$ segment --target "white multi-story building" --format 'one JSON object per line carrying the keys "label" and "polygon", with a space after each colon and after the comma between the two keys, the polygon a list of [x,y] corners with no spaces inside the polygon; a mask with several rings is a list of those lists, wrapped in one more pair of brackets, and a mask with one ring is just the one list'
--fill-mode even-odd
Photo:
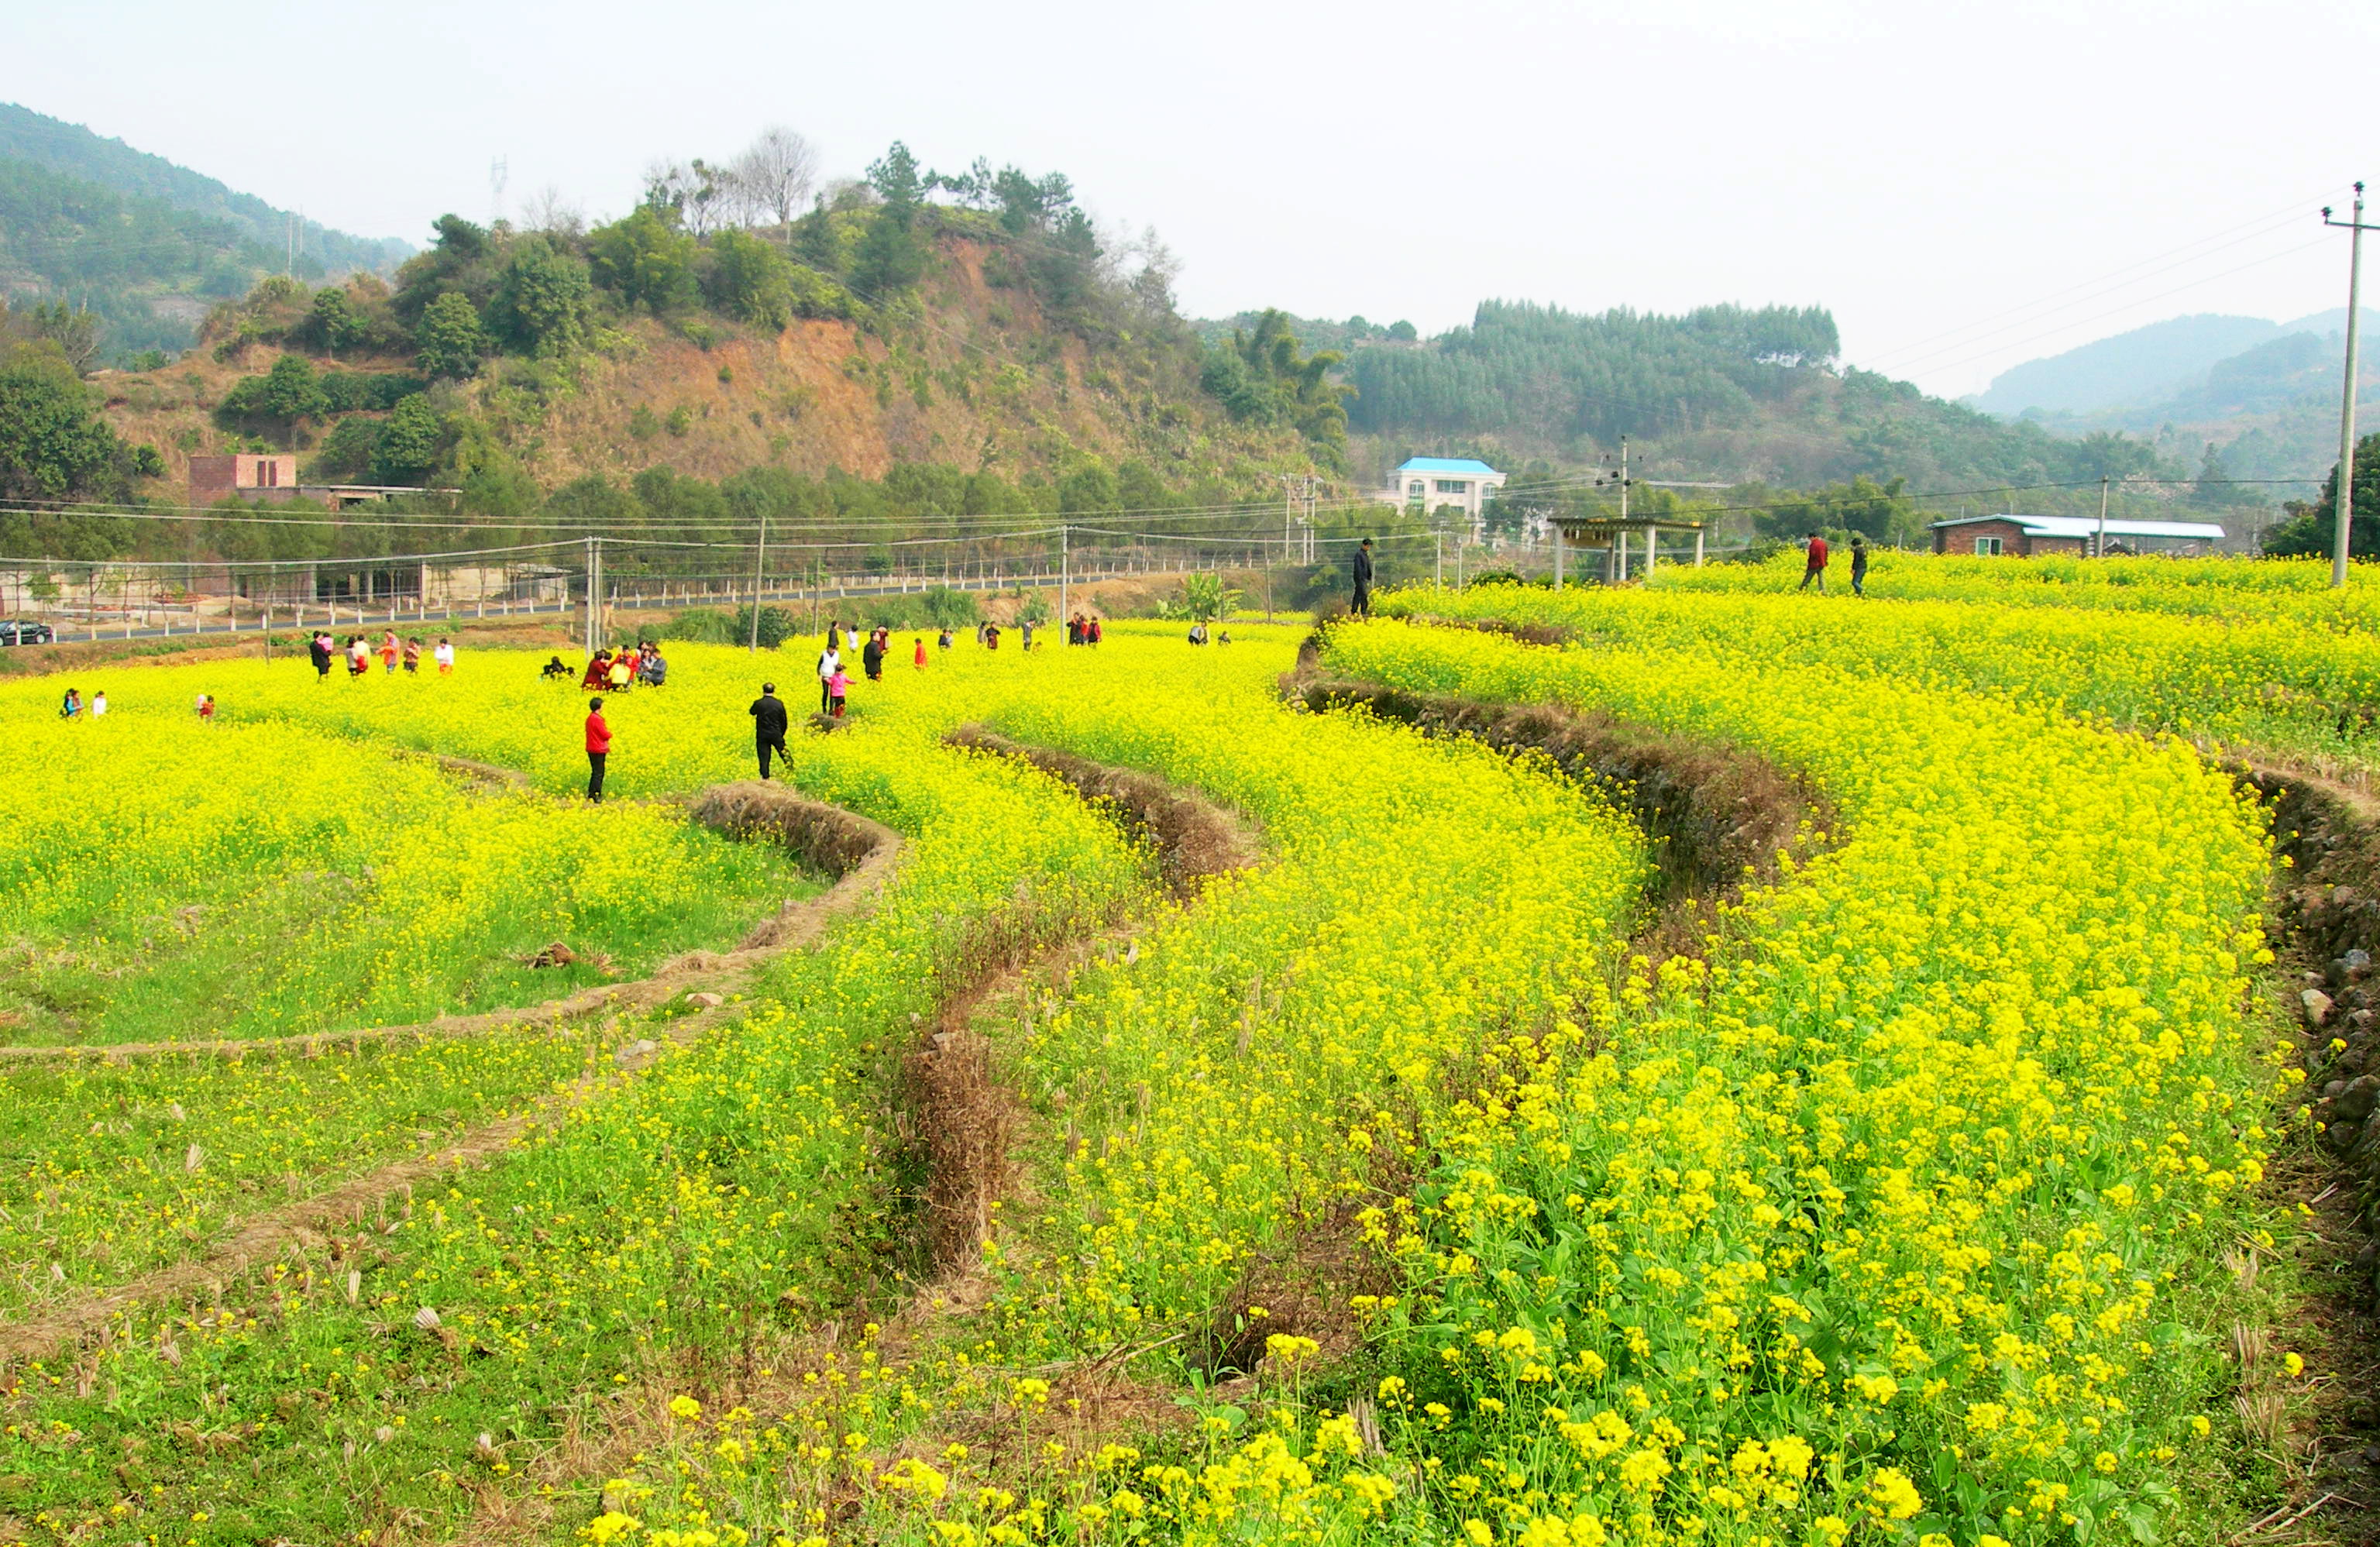
{"label": "white multi-story building", "polygon": [[1380,502],[1429,511],[1451,505],[1462,509],[1474,531],[1477,529],[1485,504],[1505,482],[1507,476],[1476,459],[1413,457],[1394,471],[1390,487],[1380,494]]}

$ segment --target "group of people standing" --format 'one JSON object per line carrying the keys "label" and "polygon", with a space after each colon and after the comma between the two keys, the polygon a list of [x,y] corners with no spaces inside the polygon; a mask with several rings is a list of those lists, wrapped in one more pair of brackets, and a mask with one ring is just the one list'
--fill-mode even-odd
{"label": "group of people standing", "polygon": [[[626,692],[632,685],[664,686],[669,666],[655,642],[640,641],[616,651],[607,648],[600,649],[586,666],[580,684],[584,690]],[[554,655],[540,673],[542,678],[566,677],[570,670]]]}
{"label": "group of people standing", "polygon": [[[376,648],[363,635],[351,635],[342,645],[328,631],[318,630],[309,640],[309,655],[320,680],[328,680],[334,660],[345,659],[351,681],[368,675],[373,655],[380,656],[385,674],[395,675],[401,662],[407,674],[418,674],[424,651],[423,642],[419,635],[401,641],[394,630],[386,632]],[[455,656],[451,641],[441,636],[431,653],[439,675],[452,675]]]}
{"label": "group of people standing", "polygon": [[108,712],[109,707],[106,693],[103,690],[96,692],[87,703],[78,688],[69,686],[65,692],[60,709],[60,718],[68,720],[103,718]]}

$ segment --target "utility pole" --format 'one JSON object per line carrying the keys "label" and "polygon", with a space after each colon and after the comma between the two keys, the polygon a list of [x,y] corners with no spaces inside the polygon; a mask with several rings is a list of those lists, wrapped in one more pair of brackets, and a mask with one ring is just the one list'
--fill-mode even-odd
{"label": "utility pole", "polygon": [[587,609],[584,635],[585,652],[591,660],[598,649],[597,635],[598,631],[597,617],[600,574],[596,537],[586,538],[587,560]]}
{"label": "utility pole", "polygon": [[1059,532],[1061,542],[1061,600],[1059,622],[1062,628],[1072,617],[1070,606],[1070,524],[1062,523]]}
{"label": "utility pole", "polygon": [[2096,558],[2104,558],[2110,485],[2109,475],[2103,474],[2101,480],[2102,487],[2097,526],[2093,556]]}
{"label": "utility pole", "polygon": [[763,569],[765,554],[766,517],[764,509],[759,515],[758,541],[756,545],[755,590],[750,630],[747,644],[747,653],[756,652],[760,613]]}
{"label": "utility pole", "polygon": [[2366,230],[2380,228],[2364,223],[2364,185],[2360,181],[2354,184],[2353,213],[2348,222],[2336,222],[2328,206],[2322,212],[2325,225],[2350,229],[2350,276],[2348,308],[2339,456],[2337,472],[2332,587],[2343,587],[2347,581],[2352,502],[2360,310],[2360,264],[2362,234]]}

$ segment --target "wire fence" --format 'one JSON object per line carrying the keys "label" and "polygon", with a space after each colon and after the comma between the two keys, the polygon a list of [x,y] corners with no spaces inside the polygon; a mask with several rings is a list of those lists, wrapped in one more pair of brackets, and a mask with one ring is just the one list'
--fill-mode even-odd
{"label": "wire fence", "polygon": [[[165,562],[72,562],[0,557],[0,618],[45,627],[59,641],[258,633],[277,629],[389,627],[515,618],[583,618],[594,637],[589,597],[599,594],[606,612],[775,604],[818,609],[834,601],[919,594],[940,587],[975,594],[1089,586],[1121,580],[1160,583],[1196,572],[1223,573],[1284,599],[1338,581],[1359,538],[1346,529],[1293,528],[1285,538],[1158,533],[1073,522],[1060,526],[966,538],[771,546],[593,538],[405,556]],[[1548,537],[1403,530],[1374,535],[1381,584],[1416,580],[1458,584],[1488,572],[1548,576],[1556,566]],[[1627,577],[1609,550],[1569,549],[1568,578],[1580,583]],[[1693,538],[1671,537],[1660,562],[1694,562]]]}

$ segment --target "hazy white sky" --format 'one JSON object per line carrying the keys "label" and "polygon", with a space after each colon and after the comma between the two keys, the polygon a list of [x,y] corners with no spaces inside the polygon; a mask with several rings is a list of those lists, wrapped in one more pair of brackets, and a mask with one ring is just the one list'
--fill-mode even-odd
{"label": "hazy white sky", "polygon": [[332,6],[270,0],[0,0],[0,96],[122,139],[340,228],[419,241],[442,211],[489,216],[491,162],[505,157],[514,208],[550,185],[593,214],[625,211],[652,157],[730,154],[769,122],[792,124],[821,145],[830,172],[855,173],[899,137],[928,164],[956,170],[977,155],[1067,174],[1104,222],[1154,226],[1183,260],[1182,304],[1196,316],[1273,304],[1306,315],[1410,318],[1427,333],[1464,321],[1485,296],[1668,311],[1710,302],[1826,304],[1840,321],[1847,357],[1950,394],[1973,390],[2008,365],[2179,312],[2219,310],[2285,319],[2344,304],[2345,236],[2320,231],[2313,211],[2380,168],[2380,119],[2364,91],[2380,41],[2380,6],[2366,0],[1771,0],[1210,1],[1196,6],[911,0],[906,4],[449,0]]}

